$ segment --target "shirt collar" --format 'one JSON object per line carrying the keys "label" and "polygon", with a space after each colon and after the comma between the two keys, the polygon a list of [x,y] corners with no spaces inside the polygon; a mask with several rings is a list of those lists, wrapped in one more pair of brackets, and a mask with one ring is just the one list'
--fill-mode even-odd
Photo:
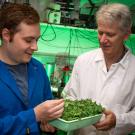
{"label": "shirt collar", "polygon": [[[128,65],[129,57],[131,53],[129,49],[127,48],[128,51],[126,52],[124,56],[117,64],[119,64],[124,68],[126,68]],[[95,58],[95,62],[104,61],[104,57],[101,47],[100,49],[99,47],[98,52]]]}
{"label": "shirt collar", "polygon": [[95,58],[95,62],[101,61],[105,59],[104,58],[103,53],[101,47],[100,49],[99,47],[98,52]]}
{"label": "shirt collar", "polygon": [[119,61],[121,62],[117,62],[124,68],[126,68],[128,66],[130,54],[131,54],[130,50],[128,49],[129,50],[125,53],[124,57]]}

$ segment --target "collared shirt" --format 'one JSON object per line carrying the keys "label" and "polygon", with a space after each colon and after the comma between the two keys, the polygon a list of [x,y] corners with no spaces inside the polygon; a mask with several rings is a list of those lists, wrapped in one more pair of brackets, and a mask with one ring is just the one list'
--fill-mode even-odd
{"label": "collared shirt", "polygon": [[[101,104],[107,109],[111,110],[115,113],[116,117],[116,127],[109,132],[110,135],[129,135],[127,134],[135,130],[135,56],[133,56],[129,50],[121,60],[120,62],[111,65],[111,66],[108,73],[107,70],[102,50],[100,48],[93,51],[83,54],[79,56],[74,65],[74,66],[71,77],[65,88],[65,92],[66,92],[68,97],[75,99],[84,99],[89,98]],[[90,133],[86,135],[92,135]]]}

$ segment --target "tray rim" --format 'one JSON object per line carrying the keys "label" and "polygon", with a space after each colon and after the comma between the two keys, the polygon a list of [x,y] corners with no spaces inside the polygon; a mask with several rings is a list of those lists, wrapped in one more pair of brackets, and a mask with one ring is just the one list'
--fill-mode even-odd
{"label": "tray rim", "polygon": [[[59,118],[49,121],[50,124],[55,127],[62,130],[67,132],[68,131],[76,130],[78,125],[78,128],[82,128],[88,125],[86,124],[89,123],[90,125],[96,123],[98,118],[100,120],[103,114],[102,112],[102,114],[98,114],[91,116],[78,119],[70,121],[67,121],[63,119]],[[90,123],[88,122],[90,119],[91,122]],[[80,125],[82,121],[82,126],[80,126]],[[65,126],[63,126],[64,123]],[[72,124],[72,128],[71,126]]]}
{"label": "tray rim", "polygon": [[[53,119],[55,120],[59,120],[66,123],[70,123],[79,121],[91,118],[98,116],[101,116],[101,118],[103,114],[101,113],[102,114],[97,114],[92,116],[81,118],[80,118],[70,121],[65,120],[61,118]],[[52,121],[53,121],[53,120],[52,119]]]}

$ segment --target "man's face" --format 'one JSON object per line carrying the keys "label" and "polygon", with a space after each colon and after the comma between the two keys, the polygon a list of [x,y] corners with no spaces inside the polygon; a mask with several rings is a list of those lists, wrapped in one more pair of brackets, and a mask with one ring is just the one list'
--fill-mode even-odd
{"label": "man's face", "polygon": [[114,22],[112,26],[109,22],[105,21],[107,22],[104,21],[104,24],[102,21],[98,21],[98,37],[101,49],[102,49],[105,56],[109,56],[107,55],[113,56],[118,54],[123,48],[123,44],[124,40],[128,37],[128,34],[123,34],[125,33],[121,31],[118,25],[119,24],[115,22],[115,24]]}
{"label": "man's face", "polygon": [[6,45],[7,47],[7,52],[10,63],[11,64],[28,63],[30,60],[34,51],[36,51],[38,49],[37,46],[37,42],[40,35],[40,31],[39,24],[36,24],[28,25],[24,23],[21,23],[18,27],[19,31],[15,33],[11,41],[12,42],[10,42]]}

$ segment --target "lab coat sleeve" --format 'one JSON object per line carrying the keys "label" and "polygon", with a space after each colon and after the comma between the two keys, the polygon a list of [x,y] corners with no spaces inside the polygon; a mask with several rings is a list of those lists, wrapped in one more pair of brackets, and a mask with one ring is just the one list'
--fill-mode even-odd
{"label": "lab coat sleeve", "polygon": [[29,109],[31,110],[23,111],[21,112],[16,115],[12,116],[14,115],[8,115],[2,118],[0,118],[0,134],[3,135],[25,135],[26,133],[26,129],[28,128],[30,129],[30,133],[38,133],[39,131],[38,125],[36,121],[35,114],[33,109]]}
{"label": "lab coat sleeve", "polygon": [[130,133],[135,132],[135,106],[132,110],[132,111],[126,113],[120,114],[116,114],[116,126],[112,131],[112,133],[119,135],[126,135]]}
{"label": "lab coat sleeve", "polygon": [[113,132],[116,132],[113,134],[121,135],[125,135],[129,134],[133,132],[135,132],[135,92],[134,94],[135,87],[135,83],[134,83],[135,81],[133,81],[132,84],[131,92],[129,94],[129,102],[128,104],[130,105],[126,105],[125,103],[125,107],[123,104],[123,108],[126,108],[124,109],[128,111],[124,111],[124,113],[120,113],[119,110],[122,111],[119,109],[115,109],[114,112],[116,116],[116,125]]}

